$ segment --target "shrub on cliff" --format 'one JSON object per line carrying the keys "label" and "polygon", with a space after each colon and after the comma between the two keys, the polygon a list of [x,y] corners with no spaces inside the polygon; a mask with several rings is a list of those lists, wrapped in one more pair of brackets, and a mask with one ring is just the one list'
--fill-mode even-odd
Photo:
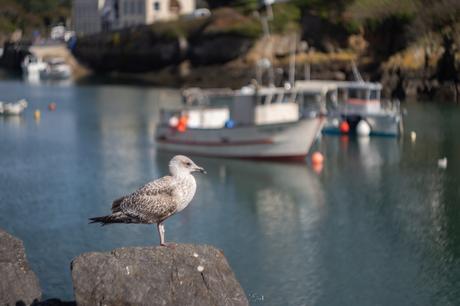
{"label": "shrub on cliff", "polygon": [[51,24],[58,22],[64,22],[70,15],[71,2],[68,0],[0,0],[0,36],[9,34],[16,29],[21,29],[26,35],[30,35],[35,29],[44,33]]}
{"label": "shrub on cliff", "polygon": [[274,17],[271,23],[272,29],[273,32],[278,33],[290,32],[294,30],[299,30],[300,28],[299,23],[301,19],[301,12],[300,8],[296,5],[289,3],[281,3],[273,6],[273,13]]}
{"label": "shrub on cliff", "polygon": [[219,35],[221,34],[234,35],[252,38],[256,38],[261,35],[262,31],[260,21],[252,16],[246,16],[242,14],[236,10],[232,8],[227,7],[225,8],[221,8],[213,11],[213,15],[210,22],[204,29],[203,34],[208,35]]}

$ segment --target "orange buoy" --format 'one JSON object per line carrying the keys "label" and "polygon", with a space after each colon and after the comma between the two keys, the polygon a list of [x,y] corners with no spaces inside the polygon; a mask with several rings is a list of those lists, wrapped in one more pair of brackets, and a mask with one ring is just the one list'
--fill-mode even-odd
{"label": "orange buoy", "polygon": [[48,104],[48,109],[51,111],[55,111],[56,109],[56,103],[53,102]]}
{"label": "orange buoy", "polygon": [[176,128],[177,130],[178,131],[182,133],[186,131],[186,126],[180,123],[179,123]]}
{"label": "orange buoy", "polygon": [[322,164],[324,161],[324,156],[319,152],[314,152],[312,155],[311,159],[312,163],[313,164],[317,165],[318,164]]}
{"label": "orange buoy", "polygon": [[315,173],[320,174],[322,172],[323,168],[323,164],[322,163],[320,164],[314,164],[313,163],[312,168]]}
{"label": "orange buoy", "polygon": [[178,131],[182,133],[186,131],[187,129],[188,116],[184,115],[180,117],[176,128]]}
{"label": "orange buoy", "polygon": [[345,134],[349,133],[350,129],[350,127],[347,121],[342,121],[339,126],[339,129],[341,133]]}

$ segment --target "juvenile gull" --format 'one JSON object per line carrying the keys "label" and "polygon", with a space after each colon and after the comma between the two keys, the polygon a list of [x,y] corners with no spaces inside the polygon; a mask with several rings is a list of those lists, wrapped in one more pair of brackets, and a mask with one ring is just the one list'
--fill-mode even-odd
{"label": "juvenile gull", "polygon": [[112,207],[112,214],[106,216],[90,218],[91,223],[100,223],[104,225],[112,223],[127,223],[156,224],[160,239],[160,245],[165,246],[165,231],[163,223],[169,217],[183,210],[191,202],[196,190],[196,183],[195,179],[191,173],[196,172],[206,173],[203,168],[196,165],[192,160],[185,156],[181,155],[177,155],[170,160],[169,166],[170,176],[163,177],[148,183],[129,195],[121,197],[113,202]]}

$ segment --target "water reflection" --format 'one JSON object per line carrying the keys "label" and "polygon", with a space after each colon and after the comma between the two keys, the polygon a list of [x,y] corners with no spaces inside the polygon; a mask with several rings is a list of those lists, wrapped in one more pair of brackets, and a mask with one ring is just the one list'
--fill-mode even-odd
{"label": "water reflection", "polygon": [[2,127],[9,128],[18,127],[24,124],[25,124],[25,122],[21,116],[1,116],[0,114],[0,124],[4,126]]}
{"label": "water reflection", "polygon": [[[417,140],[417,145],[395,139],[373,138],[369,140],[329,138],[322,144],[327,152],[329,164],[334,163],[333,172],[329,166],[323,176],[329,183],[325,188],[330,209],[329,216],[335,216],[335,220],[325,219],[324,242],[321,247],[325,264],[324,279],[329,279],[323,287],[324,293],[319,301],[320,305],[355,304],[388,304],[397,304],[404,298],[412,304],[430,305],[428,297],[439,294],[445,297],[439,305],[449,305],[459,297],[448,290],[453,286],[452,280],[458,278],[458,271],[445,271],[456,261],[445,247],[453,239],[458,241],[459,231],[447,234],[445,227],[450,217],[446,210],[452,210],[450,199],[457,197],[447,197],[444,190],[457,180],[436,168],[437,148],[431,148],[432,144]],[[405,292],[414,292],[414,296],[404,297]],[[395,285],[401,291],[394,291]],[[353,277],[349,274],[352,269]],[[350,287],[354,293],[350,294]]]}
{"label": "water reflection", "polygon": [[[318,291],[321,283],[319,270],[318,227],[327,211],[322,185],[317,175],[307,168],[306,164],[287,165],[283,164],[193,157],[196,163],[205,167],[208,172],[208,176],[197,176],[199,189],[196,198],[177,220],[182,219],[184,228],[172,229],[188,237],[191,232],[195,233],[189,239],[214,244],[224,249],[241,282],[251,296],[255,297],[253,302],[261,302],[276,305],[286,304],[285,297],[291,295],[300,290],[305,294],[296,297],[301,303],[314,302],[319,295]],[[161,173],[165,172],[167,163],[171,155],[160,152],[157,156],[157,165]]]}
{"label": "water reflection", "polygon": [[[278,164],[193,157],[196,163],[205,167],[209,175],[197,175],[198,190],[194,200],[186,210],[166,221],[166,236],[169,241],[212,244],[222,249],[254,305],[457,305],[460,301],[460,293],[457,289],[460,279],[460,178],[458,173],[460,144],[456,133],[460,128],[460,111],[418,105],[410,109],[406,127],[417,132],[417,141],[412,143],[404,138],[373,138],[323,137],[316,148],[326,156],[323,169],[317,174],[306,164]],[[132,87],[97,86],[63,87],[31,86],[16,82],[1,82],[0,89],[3,100],[27,99],[31,105],[20,118],[0,118],[0,226],[24,240],[31,267],[37,272],[46,297],[73,299],[69,263],[75,256],[87,251],[105,251],[124,246],[153,245],[159,241],[153,226],[136,225],[89,226],[86,218],[107,213],[112,200],[133,190],[149,180],[167,174],[167,165],[172,154],[156,153],[153,137],[159,108],[181,102],[177,91]],[[450,160],[446,170],[437,169],[436,160],[445,155]],[[41,124],[34,123],[33,112],[36,108],[42,111]],[[49,113],[47,104],[56,102],[57,110]]]}
{"label": "water reflection", "polygon": [[38,78],[30,78],[24,77],[24,83],[35,86],[42,86],[40,85],[47,86],[64,86],[64,87],[73,85],[74,84],[74,80],[73,79],[53,80],[45,80]]}

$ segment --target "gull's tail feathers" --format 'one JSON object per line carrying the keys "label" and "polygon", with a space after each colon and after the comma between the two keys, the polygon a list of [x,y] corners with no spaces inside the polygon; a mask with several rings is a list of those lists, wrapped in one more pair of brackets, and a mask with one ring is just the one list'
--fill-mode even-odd
{"label": "gull's tail feathers", "polygon": [[126,215],[120,212],[118,212],[113,214],[105,216],[89,218],[90,222],[89,221],[90,224],[95,223],[101,223],[102,226],[109,224],[116,223],[137,223],[137,220],[134,220],[133,218]]}

